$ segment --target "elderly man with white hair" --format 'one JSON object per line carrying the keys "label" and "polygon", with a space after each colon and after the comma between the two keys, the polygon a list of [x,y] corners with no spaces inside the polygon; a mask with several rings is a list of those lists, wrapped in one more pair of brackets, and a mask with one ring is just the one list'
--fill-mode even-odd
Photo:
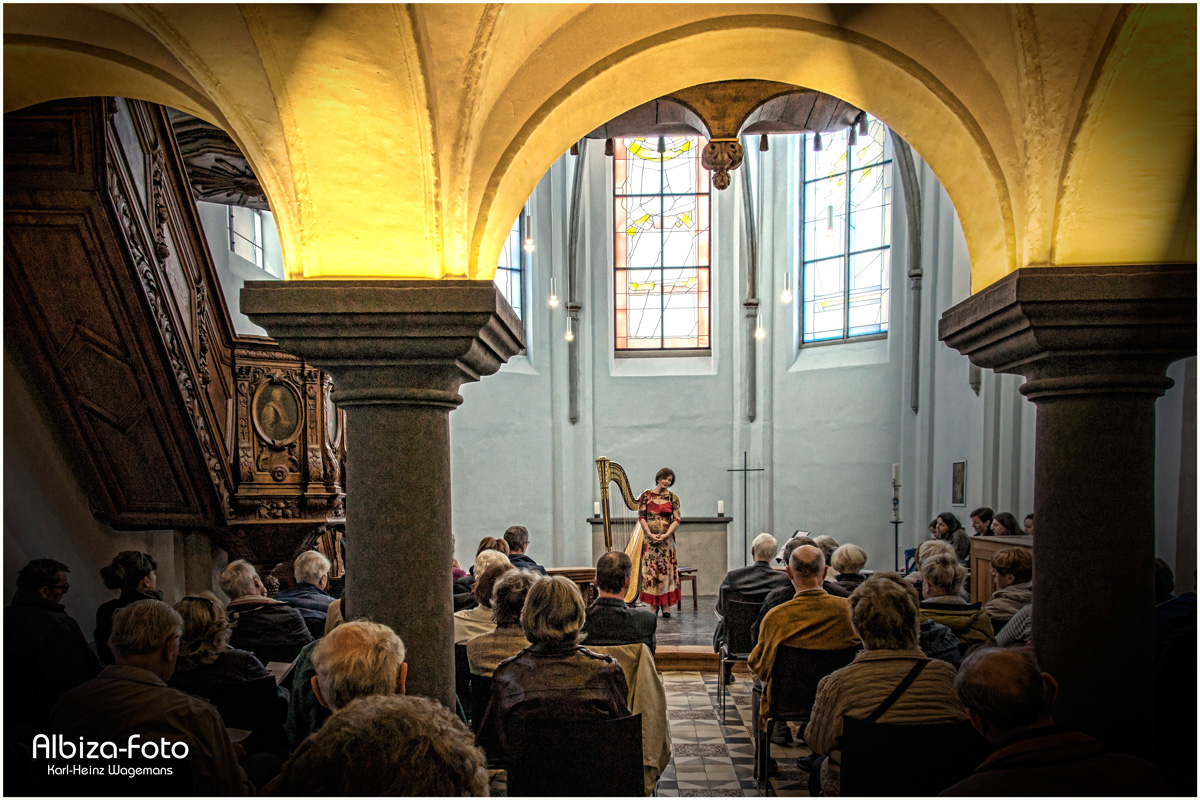
{"label": "elderly man with white hair", "polygon": [[335,598],[325,591],[328,585],[331,562],[326,556],[315,550],[310,550],[298,555],[294,562],[293,572],[296,584],[293,588],[276,595],[276,599],[298,610],[305,621],[313,637],[318,638],[324,635],[328,608]]}
{"label": "elderly man with white hair", "polygon": [[232,599],[225,609],[234,628],[230,643],[232,647],[252,652],[264,665],[271,661],[289,663],[296,658],[302,648],[314,638],[299,611],[277,600],[268,597],[266,590],[254,567],[244,560],[237,560],[226,566],[218,576],[221,590]]}
{"label": "elderly man with white hair", "polygon": [[[130,604],[115,614],[109,644],[117,664],[105,667],[97,677],[64,694],[51,711],[47,729],[67,741],[112,742],[123,748],[134,742],[138,751],[124,754],[125,766],[170,767],[186,778],[191,795],[248,795],[253,788],[239,765],[237,755],[219,713],[209,703],[166,685],[174,671],[179,651],[182,621],[178,613],[163,601],[148,599]],[[109,776],[107,768],[102,775],[89,775],[80,793],[95,795],[145,792],[149,785],[136,786],[127,775]],[[56,788],[52,782],[47,788],[54,793],[68,792],[66,783]],[[94,766],[97,762],[77,759],[76,764]],[[172,788],[181,788],[179,782],[171,782]],[[115,765],[123,759],[110,759]]]}
{"label": "elderly man with white hair", "polygon": [[312,689],[321,704],[335,713],[356,698],[380,694],[404,693],[407,671],[405,646],[396,633],[388,626],[367,621],[355,621],[341,624],[314,647],[312,654],[312,664],[316,674],[311,680]]}
{"label": "elderly man with white hair", "polygon": [[[725,618],[727,614],[727,601],[733,599],[761,604],[772,591],[791,586],[786,572],[774,569],[771,563],[778,553],[778,542],[770,533],[760,533],[752,542],[751,551],[754,561],[752,565],[728,572],[719,588],[716,610],[719,620],[714,632],[713,645],[715,652],[719,652],[725,638]],[[729,682],[732,670],[731,663],[723,680]]]}

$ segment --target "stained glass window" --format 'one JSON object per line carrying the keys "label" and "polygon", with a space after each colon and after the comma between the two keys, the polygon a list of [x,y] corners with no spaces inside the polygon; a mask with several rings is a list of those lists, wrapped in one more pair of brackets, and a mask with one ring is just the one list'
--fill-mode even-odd
{"label": "stained glass window", "polygon": [[802,191],[799,260],[803,298],[801,306],[803,343],[845,339],[888,332],[892,187],[892,149],[885,125],[868,115],[868,135],[858,135],[856,145],[850,146],[848,131],[822,135],[823,149],[815,152],[811,135],[800,136],[799,153]]}
{"label": "stained glass window", "polygon": [[658,138],[628,138],[616,140],[614,160],[615,286],[615,350],[620,351],[674,350],[706,350],[710,348],[710,175],[700,164],[701,139],[693,137],[665,137],[661,153]]}
{"label": "stained glass window", "polygon": [[527,255],[523,245],[526,236],[525,227],[525,214],[523,210],[515,222],[504,244],[498,264],[494,280],[502,294],[519,317],[523,322],[523,307],[525,268]]}

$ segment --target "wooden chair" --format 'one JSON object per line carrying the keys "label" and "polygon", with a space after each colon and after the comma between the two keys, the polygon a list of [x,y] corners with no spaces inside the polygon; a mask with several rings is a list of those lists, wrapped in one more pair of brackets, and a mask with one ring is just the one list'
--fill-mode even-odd
{"label": "wooden chair", "polygon": [[722,723],[726,721],[726,704],[725,671],[726,665],[738,662],[746,662],[752,649],[751,638],[751,631],[762,605],[762,601],[747,601],[734,596],[725,596],[724,639],[719,650],[718,687],[718,703],[720,707]]}
{"label": "wooden chair", "polygon": [[614,720],[569,722],[548,722],[525,730],[520,752],[509,754],[508,796],[590,796],[633,797],[644,796],[641,715],[632,715]]}
{"label": "wooden chair", "polygon": [[771,754],[770,728],[773,720],[804,723],[808,721],[816,697],[817,685],[822,678],[852,662],[860,648],[837,650],[814,650],[781,645],[777,649],[771,672],[771,696],[769,705],[759,722],[759,729],[755,733],[757,742],[756,775],[760,791],[769,792],[769,769]]}
{"label": "wooden chair", "polygon": [[[845,715],[841,740],[840,788],[842,796],[935,796],[967,776],[989,755],[992,749],[967,720],[918,725],[905,725],[867,721]],[[914,764],[927,764],[924,768],[914,770]]]}
{"label": "wooden chair", "polygon": [[455,662],[455,682],[456,694],[464,712],[470,714],[474,706],[472,696],[471,683],[472,675],[470,671],[468,658],[465,644],[456,644],[454,648]]}
{"label": "wooden chair", "polygon": [[693,610],[698,612],[697,579],[698,567],[686,567],[680,566],[678,570],[680,585],[680,599],[676,609],[682,611],[683,596],[682,585],[685,582],[690,582],[693,601]]}

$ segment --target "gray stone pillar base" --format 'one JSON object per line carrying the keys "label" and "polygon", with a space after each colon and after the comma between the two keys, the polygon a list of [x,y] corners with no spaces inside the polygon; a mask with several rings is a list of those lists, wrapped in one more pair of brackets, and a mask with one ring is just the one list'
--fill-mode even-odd
{"label": "gray stone pillar base", "polygon": [[1137,750],[1139,740],[1152,747],[1154,634],[1151,622],[1153,605],[1155,400],[1173,384],[1165,375],[1168,364],[1196,352],[1196,271],[1193,265],[1025,268],[1009,275],[943,314],[938,337],[982,367],[1026,376],[1021,392],[1037,405],[1035,457],[1034,651],[1043,669],[1056,677],[1060,690],[1055,719],[1105,739],[1118,750]]}
{"label": "gray stone pillar base", "polygon": [[350,615],[390,625],[407,645],[408,692],[434,698],[454,709],[454,679],[451,565],[451,482],[448,413],[463,401],[458,391],[461,384],[495,372],[524,345],[520,321],[491,281],[338,281],[317,280],[281,282],[247,281],[241,295],[242,311],[278,341],[281,348],[332,374],[335,383],[332,400],[346,412],[346,537],[347,565],[346,604]]}

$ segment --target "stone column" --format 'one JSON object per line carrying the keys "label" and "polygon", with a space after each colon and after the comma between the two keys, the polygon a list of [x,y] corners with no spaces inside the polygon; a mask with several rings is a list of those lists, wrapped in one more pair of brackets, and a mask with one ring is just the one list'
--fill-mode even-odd
{"label": "stone column", "polygon": [[241,310],[278,340],[281,348],[330,373],[335,383],[332,400],[346,412],[346,604],[352,617],[365,617],[391,626],[406,643],[409,693],[428,696],[455,708],[451,567],[451,482],[448,413],[462,402],[458,386],[494,372],[523,346],[521,323],[492,282],[460,280],[427,281],[409,280],[344,281],[247,281],[241,295]]}
{"label": "stone column", "polygon": [[1025,268],[1009,275],[943,314],[938,337],[982,367],[1026,376],[1021,392],[1036,404],[1033,647],[1043,669],[1058,678],[1060,690],[1055,719],[1107,740],[1114,749],[1129,751],[1153,745],[1153,592],[1155,400],[1173,384],[1165,375],[1168,364],[1196,352],[1196,271],[1193,265]]}

